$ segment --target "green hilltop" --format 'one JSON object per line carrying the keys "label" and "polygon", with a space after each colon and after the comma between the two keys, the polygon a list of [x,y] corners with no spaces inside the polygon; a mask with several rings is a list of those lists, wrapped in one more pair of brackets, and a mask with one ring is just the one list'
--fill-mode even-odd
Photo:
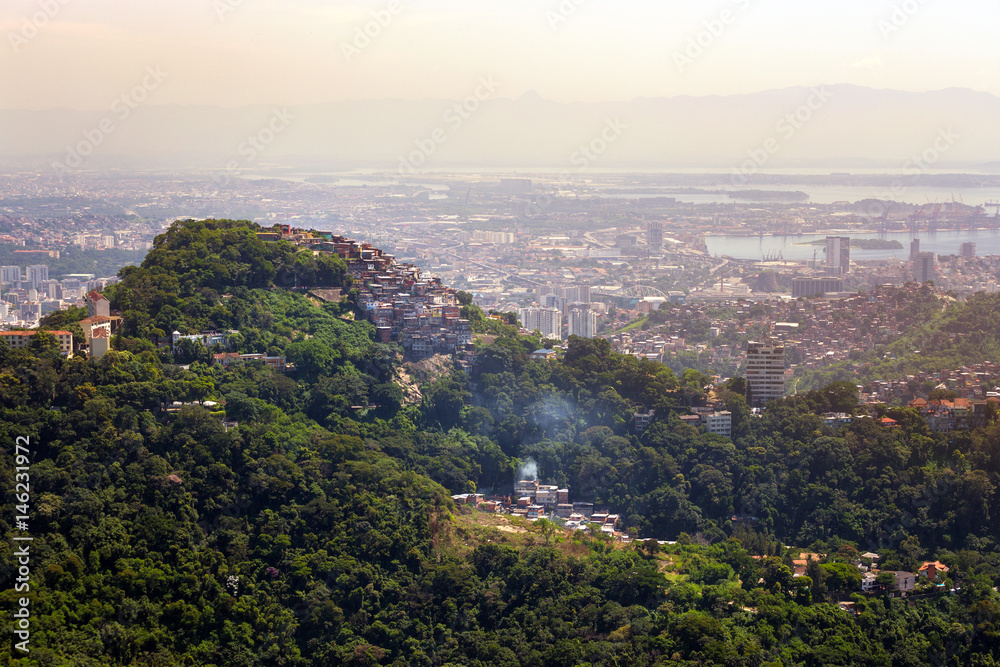
{"label": "green hilltop", "polygon": [[[31,654],[0,648],[3,665],[101,666],[210,665],[221,667],[340,665],[432,666],[721,665],[994,665],[1000,646],[1000,516],[993,516],[1000,479],[1000,430],[993,424],[968,432],[933,433],[912,409],[889,409],[899,428],[886,428],[869,418],[833,428],[817,415],[856,408],[851,384],[833,383],[771,405],[761,417],[750,414],[738,379],[715,395],[733,415],[733,438],[708,434],[678,419],[707,400],[703,375],[613,353],[606,341],[573,338],[554,360],[534,357],[543,342],[488,319],[471,303],[462,312],[490,337],[478,343],[474,370],[438,373],[403,392],[402,348],[376,340],[376,327],[359,317],[358,288],[342,259],[259,238],[254,222],[208,220],[175,222],[139,267],[128,267],[105,293],[124,318],[110,352],[98,360],[62,357],[52,339],[40,334],[23,350],[0,343],[0,427],[5,442],[31,439]],[[510,495],[520,465],[534,460],[541,480],[569,489],[572,498],[618,514],[631,543],[469,508],[451,497],[472,492]],[[865,552],[878,552],[882,570],[915,572],[927,559],[943,561],[949,570],[901,600],[884,574],[872,593],[861,595],[861,569],[872,564]],[[282,371],[258,362],[212,363],[213,350],[191,340],[171,346],[173,331],[187,334],[229,330],[231,352],[285,357],[294,366]],[[992,323],[987,301],[963,308],[928,301],[928,337]],[[14,605],[13,502],[6,503],[0,572],[8,605]],[[941,354],[974,355],[991,343],[941,338]],[[341,302],[316,300],[301,285],[343,290]],[[14,459],[8,454],[0,466],[8,495],[15,489]],[[653,425],[636,435],[633,415],[651,410]],[[86,316],[61,315],[66,327]]]}

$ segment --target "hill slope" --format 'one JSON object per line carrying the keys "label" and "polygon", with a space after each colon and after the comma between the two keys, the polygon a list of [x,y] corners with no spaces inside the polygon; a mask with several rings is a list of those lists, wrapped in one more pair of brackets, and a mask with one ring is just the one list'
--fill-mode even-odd
{"label": "hill slope", "polygon": [[[407,407],[393,381],[399,362],[395,347],[373,343],[371,325],[342,319],[351,302],[321,306],[272,286],[255,268],[290,259],[280,244],[261,258],[251,222],[179,222],[109,295],[129,313],[123,336],[101,361],[65,360],[43,335],[19,351],[0,343],[0,429],[5,440],[30,439],[31,653],[0,647],[5,665],[105,665],[424,665],[802,665],[991,664],[997,654],[1000,519],[990,514],[1000,482],[1000,433],[996,426],[950,437],[932,435],[916,414],[896,410],[902,429],[888,430],[864,421],[834,432],[812,414],[847,399],[833,391],[788,400],[755,420],[735,393],[725,396],[736,418],[734,441],[700,433],[675,419],[684,404],[698,403],[701,378],[613,354],[605,343],[575,339],[557,362],[531,360],[534,339],[503,337],[480,351],[477,375],[444,377],[425,387],[423,403]],[[509,489],[519,462],[534,455],[543,479],[567,480],[574,497],[607,504],[644,536],[677,538],[677,545],[617,544],[539,524],[506,524],[455,506],[448,495],[470,488]],[[857,617],[832,604],[858,591],[857,554],[878,548],[885,569],[916,569],[923,558],[940,558],[952,568],[945,580],[962,591],[907,603],[887,596],[855,596]],[[257,364],[207,365],[204,347],[170,351],[156,346],[164,326],[240,328],[239,351],[283,351],[298,367],[285,375]],[[6,539],[0,547],[5,601],[15,607],[12,512],[0,516]],[[800,578],[791,577],[797,552],[781,543],[799,543],[823,555]],[[631,433],[630,414],[637,407],[657,409],[657,421],[641,438]],[[14,506],[15,458],[0,461],[6,508]],[[230,241],[205,268],[181,269],[218,246],[223,237]]]}

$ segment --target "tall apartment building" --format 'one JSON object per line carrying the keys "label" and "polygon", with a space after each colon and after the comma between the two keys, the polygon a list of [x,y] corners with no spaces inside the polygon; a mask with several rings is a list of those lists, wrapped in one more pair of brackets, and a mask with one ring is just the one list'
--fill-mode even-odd
{"label": "tall apartment building", "polygon": [[785,369],[784,354],[785,350],[784,345],[776,341],[748,342],[745,370],[748,389],[750,407],[764,407],[768,402],[784,396],[784,375]]}
{"label": "tall apartment building", "polygon": [[659,222],[650,221],[647,225],[647,242],[649,249],[650,255],[660,255],[663,251],[663,225]]}
{"label": "tall apartment building", "polygon": [[20,266],[2,266],[0,269],[0,282],[9,284],[19,282],[22,280],[21,270]]}
{"label": "tall apartment building", "polygon": [[569,328],[568,332],[570,336],[577,336],[585,338],[592,338],[596,337],[597,331],[597,317],[596,313],[588,309],[575,309],[570,311],[569,316]]}
{"label": "tall apartment building", "polygon": [[562,295],[570,302],[575,303],[587,303],[591,302],[591,287],[586,285],[576,285],[565,288]]}
{"label": "tall apartment building", "polygon": [[839,275],[850,273],[850,237],[831,237],[826,238],[826,258],[825,265],[830,272]]}
{"label": "tall apartment building", "polygon": [[580,302],[587,303],[591,302],[591,286],[587,285],[573,285],[568,287],[559,285],[542,285],[535,288],[535,293],[536,299],[541,305],[546,305],[546,299],[552,297],[549,302],[554,302],[561,299],[568,303],[575,303]]}
{"label": "tall apartment building", "polygon": [[556,308],[526,308],[519,311],[519,316],[523,327],[530,331],[539,330],[545,339],[562,340],[562,312]]}
{"label": "tall apartment building", "polygon": [[910,246],[910,261],[913,261],[920,252],[920,238],[916,238],[911,241]]}
{"label": "tall apartment building", "polygon": [[964,259],[968,260],[975,259],[977,252],[977,244],[973,242],[968,242],[960,244],[959,256]]}
{"label": "tall apartment building", "polygon": [[47,265],[28,265],[27,270],[26,281],[32,289],[38,289],[41,285],[43,281],[47,281],[49,278],[49,269]]}
{"label": "tall apartment building", "polygon": [[936,280],[936,255],[931,252],[918,252],[912,263],[912,269],[915,281],[921,283]]}

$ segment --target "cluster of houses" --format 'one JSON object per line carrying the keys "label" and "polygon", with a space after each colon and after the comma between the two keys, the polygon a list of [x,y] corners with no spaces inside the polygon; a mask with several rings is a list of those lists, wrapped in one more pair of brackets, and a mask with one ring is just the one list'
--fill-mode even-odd
{"label": "cluster of houses", "polygon": [[[879,570],[880,555],[869,552],[860,555],[852,564],[861,571],[861,592],[873,594],[884,592],[883,585],[879,584],[879,574],[889,574],[893,576],[891,594],[905,597],[907,593],[915,591],[918,581],[925,581],[940,586],[945,586],[941,580],[949,571],[948,566],[938,561],[924,561],[917,572]],[[820,562],[825,556],[821,554],[801,552],[797,558],[793,558],[793,577],[804,577],[810,561]]]}
{"label": "cluster of houses", "polygon": [[[877,349],[892,342],[913,323],[907,308],[909,300],[896,298],[900,293],[919,294],[920,286],[895,287],[886,285],[877,287],[868,292],[837,298],[800,301],[763,297],[746,302],[750,286],[738,283],[723,283],[720,290],[694,292],[682,303],[669,299],[673,305],[669,321],[647,330],[632,330],[610,335],[609,339],[618,351],[663,362],[679,351],[695,352],[706,355],[705,361],[743,366],[746,360],[746,351],[736,341],[744,338],[752,328],[766,328],[772,336],[779,338],[792,355],[787,380],[793,375],[793,368],[819,368],[850,358],[852,351]],[[654,300],[639,305],[639,312],[648,311],[643,306]],[[725,316],[717,315],[722,308]]]}
{"label": "cluster of houses", "polygon": [[[89,358],[100,359],[110,350],[111,338],[124,319],[118,314],[113,314],[110,309],[110,301],[98,291],[92,290],[83,297],[88,313],[87,317],[79,321],[79,325],[84,335],[84,341],[75,341],[71,332],[65,331],[47,331],[57,339],[62,356],[72,357],[77,350],[86,347]],[[0,333],[11,347],[26,347],[38,330],[6,331]]]}
{"label": "cluster of houses", "polygon": [[515,483],[513,496],[486,496],[482,494],[458,494],[451,497],[456,504],[473,507],[483,512],[508,514],[523,517],[530,521],[536,521],[542,518],[557,518],[568,528],[603,533],[622,541],[628,541],[628,536],[620,532],[621,516],[604,511],[595,512],[593,502],[570,502],[568,489],[541,484],[536,480],[522,480]]}
{"label": "cluster of houses", "polygon": [[901,571],[880,571],[877,566],[878,558],[877,554],[864,554],[873,562],[869,567],[859,566],[863,570],[861,587],[862,592],[869,593],[880,592],[880,587],[877,582],[880,574],[887,573],[893,575],[892,593],[903,596],[915,590],[918,580],[924,580],[939,586],[945,586],[940,580],[941,576],[949,573],[949,568],[944,564],[938,561],[932,561],[924,562],[916,573]]}
{"label": "cluster of houses", "polygon": [[469,321],[460,317],[461,306],[457,303],[455,290],[445,287],[438,277],[423,278],[417,266],[398,263],[394,257],[369,244],[326,232],[312,232],[283,225],[278,231],[257,234],[264,240],[286,240],[311,250],[316,254],[334,254],[345,262],[359,292],[358,301],[366,316],[376,327],[379,342],[399,342],[411,359],[422,359],[438,354],[453,354],[469,349],[472,344],[472,330]]}
{"label": "cluster of houses", "polygon": [[915,392],[926,391],[931,387],[952,392],[960,397],[974,401],[1000,396],[1000,365],[987,361],[954,369],[943,370],[932,373],[920,373],[893,380],[870,382],[870,392],[861,393],[861,402],[868,405],[891,404],[910,401],[918,397]]}
{"label": "cluster of houses", "polygon": [[379,272],[371,272],[365,267],[351,269],[356,279],[364,284],[359,293],[359,304],[364,308],[367,318],[376,326],[379,340],[385,343],[397,341],[411,359],[422,359],[438,354],[452,354],[471,346],[473,338],[470,322],[460,316],[461,307],[455,299],[455,291],[442,285],[439,278],[421,280],[419,268],[408,265],[398,265],[393,261],[387,264],[380,264]]}
{"label": "cluster of houses", "polygon": [[[691,415],[683,415],[679,417],[682,422],[697,428],[704,426],[707,432],[720,435],[728,438],[732,438],[732,413],[724,410],[720,411],[716,407],[711,406],[707,407],[690,407]],[[655,411],[644,412],[640,410],[635,413],[633,419],[633,430],[638,435],[643,434],[654,422],[656,418]]]}
{"label": "cluster of houses", "polygon": [[964,398],[956,398],[952,400],[928,400],[919,398],[909,402],[908,406],[917,410],[925,418],[930,429],[936,432],[948,432],[954,430],[966,430],[986,426],[991,409],[995,413],[1000,411],[1000,398],[991,397],[984,400],[971,400]]}
{"label": "cluster of houses", "polygon": [[[870,420],[874,418],[870,415],[854,415],[840,412],[836,413],[832,412],[821,415],[825,425],[830,427],[837,428],[844,425],[848,425],[856,421],[865,419]],[[876,424],[889,429],[900,428],[899,423],[894,419],[887,417],[874,420]]]}
{"label": "cluster of houses", "polygon": [[[956,430],[970,430],[986,426],[989,422],[990,414],[1000,414],[1000,398],[992,397],[983,400],[971,400],[957,397],[953,400],[940,399],[930,400],[919,398],[908,402],[908,407],[916,409],[926,421],[931,431],[945,433]],[[845,413],[827,413],[822,416],[825,425],[835,428],[850,424],[859,419],[871,419],[870,415],[852,415]],[[887,428],[899,428],[899,423],[888,417],[883,417],[876,422]]]}

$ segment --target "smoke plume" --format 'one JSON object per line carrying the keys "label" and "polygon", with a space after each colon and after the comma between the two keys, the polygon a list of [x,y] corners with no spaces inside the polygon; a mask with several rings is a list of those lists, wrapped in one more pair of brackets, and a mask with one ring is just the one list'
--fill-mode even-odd
{"label": "smoke plume", "polygon": [[533,459],[529,458],[518,468],[517,480],[533,480],[538,479],[538,468],[537,464]]}

